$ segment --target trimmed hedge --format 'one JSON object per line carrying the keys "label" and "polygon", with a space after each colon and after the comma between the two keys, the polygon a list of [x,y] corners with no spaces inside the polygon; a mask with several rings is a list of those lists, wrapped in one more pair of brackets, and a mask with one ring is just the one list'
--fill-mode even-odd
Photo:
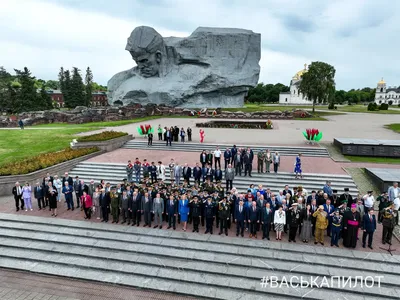
{"label": "trimmed hedge", "polygon": [[59,164],[73,159],[93,153],[100,150],[96,147],[88,148],[75,149],[67,148],[63,150],[56,152],[52,152],[38,155],[16,162],[10,163],[0,166],[0,176],[17,175],[27,174]]}
{"label": "trimmed hedge", "polygon": [[115,131],[105,131],[100,133],[86,136],[79,137],[77,140],[79,142],[88,142],[101,141],[105,141],[117,138],[128,135],[128,133]]}

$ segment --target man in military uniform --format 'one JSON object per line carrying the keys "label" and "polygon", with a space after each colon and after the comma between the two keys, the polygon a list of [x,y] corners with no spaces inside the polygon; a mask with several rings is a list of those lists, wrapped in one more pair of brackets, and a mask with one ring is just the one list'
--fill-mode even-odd
{"label": "man in military uniform", "polygon": [[289,242],[294,241],[292,242],[296,242],[296,235],[300,221],[300,210],[297,208],[298,204],[293,202],[292,207],[290,207],[288,211],[289,217],[288,215],[289,227]]}
{"label": "man in military uniform", "polygon": [[212,200],[211,197],[208,197],[205,205],[204,212],[205,210],[204,214],[206,219],[206,229],[205,233],[209,233],[212,234],[213,232],[213,221],[215,216],[215,212],[214,205],[211,200]]}
{"label": "man in military uniform", "polygon": [[191,214],[193,221],[193,228],[192,232],[199,232],[199,226],[201,215],[201,206],[198,200],[198,196],[194,196],[191,205]]}
{"label": "man in military uniform", "polygon": [[333,214],[332,213],[331,234],[331,246],[334,246],[339,247],[338,241],[339,241],[341,229],[342,227],[342,217],[338,208],[337,208]]}
{"label": "man in military uniform", "polygon": [[227,197],[224,197],[219,203],[219,210],[220,230],[219,234],[220,236],[223,232],[224,230],[226,237],[228,234],[228,229],[227,222],[229,218],[230,210],[230,208],[227,202]]}
{"label": "man in military uniform", "polygon": [[156,181],[157,183],[157,167],[154,162],[151,162],[151,167],[150,165],[149,170],[151,178],[151,182],[153,185]]}
{"label": "man in military uniform", "polygon": [[382,214],[382,223],[383,227],[382,240],[382,244],[386,244],[387,242],[390,246],[392,244],[391,242],[393,231],[395,224],[395,216],[394,205],[393,202],[390,206],[383,209]]}
{"label": "man in military uniform", "polygon": [[113,219],[112,223],[118,223],[119,221],[119,214],[118,214],[120,206],[121,206],[120,202],[120,198],[115,187],[114,186],[111,190],[110,196],[111,202],[110,207],[111,205],[111,211]]}

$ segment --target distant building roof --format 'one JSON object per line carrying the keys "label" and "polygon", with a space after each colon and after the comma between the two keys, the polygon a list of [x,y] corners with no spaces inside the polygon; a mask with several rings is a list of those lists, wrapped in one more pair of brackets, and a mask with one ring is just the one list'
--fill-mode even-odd
{"label": "distant building roof", "polygon": [[61,90],[47,90],[46,92],[50,94],[62,94]]}
{"label": "distant building roof", "polygon": [[400,88],[390,88],[386,89],[386,91],[387,93],[393,91],[397,93],[400,93]]}

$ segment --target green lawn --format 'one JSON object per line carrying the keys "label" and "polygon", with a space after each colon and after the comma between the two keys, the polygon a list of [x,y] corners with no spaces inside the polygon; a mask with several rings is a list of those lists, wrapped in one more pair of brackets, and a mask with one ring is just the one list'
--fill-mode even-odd
{"label": "green lawn", "polygon": [[392,124],[386,125],[386,128],[390,129],[396,132],[400,133],[400,123],[396,123]]}
{"label": "green lawn", "polygon": [[93,130],[90,128],[85,129],[79,128],[62,128],[55,130],[0,130],[0,138],[1,142],[0,151],[0,165],[20,160],[24,158],[31,157],[43,153],[58,151],[68,147],[70,143],[77,133]]}
{"label": "green lawn", "polygon": [[373,163],[395,164],[400,164],[400,159],[398,158],[392,158],[376,157],[360,156],[356,156],[344,155],[344,157],[348,159],[352,162],[356,162]]}
{"label": "green lawn", "polygon": [[149,116],[147,117],[139,118],[128,120],[110,121],[100,122],[93,122],[81,124],[56,123],[38,125],[32,126],[37,128],[46,127],[53,128],[57,127],[80,128],[90,128],[92,129],[104,127],[113,127],[125,125],[135,123],[146,122],[144,121],[152,120],[160,118],[160,116]]}
{"label": "green lawn", "polygon": [[[392,109],[386,110],[369,111],[367,110],[367,106],[361,105],[342,105],[344,106],[337,105],[337,110],[334,111],[344,112],[363,113],[385,114],[400,114],[400,110],[396,110]],[[327,109],[327,106],[323,107],[317,109]],[[396,108],[398,108],[397,105]]]}

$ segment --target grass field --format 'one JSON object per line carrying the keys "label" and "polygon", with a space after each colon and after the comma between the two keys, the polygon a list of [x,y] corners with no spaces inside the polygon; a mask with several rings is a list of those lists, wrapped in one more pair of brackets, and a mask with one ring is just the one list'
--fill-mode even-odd
{"label": "grass field", "polygon": [[68,147],[70,143],[77,133],[93,130],[90,128],[85,129],[79,128],[60,128],[61,129],[53,130],[0,130],[0,138],[1,142],[0,153],[0,165],[20,160],[24,158],[31,157],[43,153],[58,151]]}
{"label": "grass field", "polygon": [[377,157],[359,156],[355,156],[343,155],[352,162],[356,162],[373,163],[392,164],[400,164],[400,159],[396,158],[391,158]]}
{"label": "grass field", "polygon": [[392,124],[386,125],[386,128],[390,129],[396,132],[400,133],[400,123],[396,123]]}
{"label": "grass field", "polygon": [[111,121],[99,122],[95,122],[80,124],[55,123],[38,125],[33,126],[33,127],[38,128],[46,128],[44,127],[53,128],[61,127],[76,128],[89,128],[93,129],[105,127],[113,127],[125,125],[134,123],[138,123],[150,120],[152,120],[160,118],[159,116],[147,116],[149,117],[138,118],[129,120]]}

